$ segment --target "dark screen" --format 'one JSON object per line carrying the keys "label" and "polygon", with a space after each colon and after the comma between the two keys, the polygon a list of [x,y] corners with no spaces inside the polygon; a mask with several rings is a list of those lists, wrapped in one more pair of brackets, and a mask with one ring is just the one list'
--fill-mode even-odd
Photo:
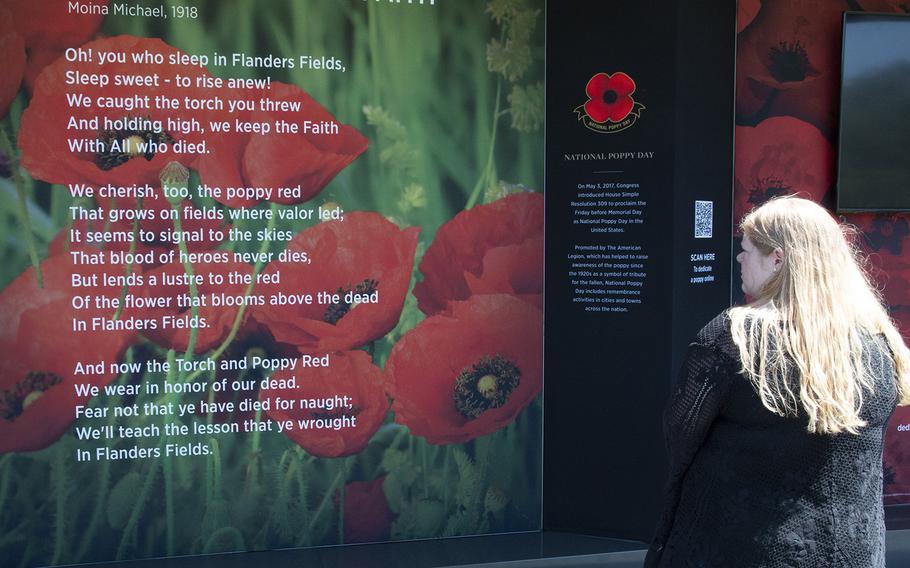
{"label": "dark screen", "polygon": [[838,188],[838,210],[910,210],[910,62],[910,16],[849,13],[845,15],[844,32]]}

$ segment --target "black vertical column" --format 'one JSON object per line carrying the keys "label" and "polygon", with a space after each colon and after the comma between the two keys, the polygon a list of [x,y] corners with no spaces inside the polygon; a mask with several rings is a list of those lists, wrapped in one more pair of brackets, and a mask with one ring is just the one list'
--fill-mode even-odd
{"label": "black vertical column", "polygon": [[[660,509],[666,468],[660,417],[680,355],[694,330],[729,303],[729,212],[731,204],[734,3],[709,10],[667,0],[550,3],[547,16],[547,199],[544,485],[544,528],[648,540]],[[695,101],[697,88],[717,103],[714,107]],[[709,46],[719,50],[708,57],[704,50]]]}
{"label": "black vertical column", "polygon": [[679,3],[677,18],[675,108],[674,220],[673,333],[671,348],[673,371],[680,367],[688,344],[704,324],[731,304],[731,242],[733,215],[733,182],[735,31],[736,1],[711,3],[705,2]]}

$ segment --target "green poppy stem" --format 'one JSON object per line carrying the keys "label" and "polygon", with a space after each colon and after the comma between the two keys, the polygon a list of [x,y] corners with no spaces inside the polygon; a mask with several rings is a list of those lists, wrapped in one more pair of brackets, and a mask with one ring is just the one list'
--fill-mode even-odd
{"label": "green poppy stem", "polygon": [[[243,320],[247,306],[245,302],[239,308],[228,336],[217,349],[211,353],[210,358],[215,361],[226,351],[236,337]],[[256,264],[253,271],[252,278],[245,292],[244,297],[249,297],[253,292],[257,278],[264,266],[264,262],[260,260]],[[278,216],[276,212],[277,208],[276,204],[271,204],[272,214],[267,224],[267,229],[274,229],[275,225],[275,220]],[[261,258],[268,248],[268,241],[262,241],[259,251],[259,257]],[[195,371],[187,377],[186,381],[193,381],[204,369],[200,369]]]}
{"label": "green poppy stem", "polygon": [[[258,453],[260,449],[261,439],[261,433],[258,427],[254,431],[252,437],[252,449],[253,453]],[[261,422],[262,408],[257,408],[255,420],[257,425]]]}
{"label": "green poppy stem", "polygon": [[[101,471],[92,516],[83,535],[82,541],[74,561],[78,562],[85,556],[92,545],[96,542],[94,538],[100,522],[106,511],[105,507],[110,486],[110,460],[102,460],[101,465]],[[122,406],[122,396],[113,396],[108,399],[108,407],[112,408]],[[124,359],[127,364],[134,363],[134,346],[127,348]],[[119,378],[119,384],[125,384],[130,373],[122,373]],[[107,420],[107,425],[113,426],[117,421],[111,412]]]}
{"label": "green poppy stem", "polygon": [[420,440],[420,453],[422,465],[422,479],[425,499],[429,499],[429,492],[428,469],[429,468],[427,452],[427,442],[424,440]]}
{"label": "green poppy stem", "polygon": [[315,528],[321,516],[339,483],[343,481],[346,475],[344,464],[342,459],[336,458],[342,465],[319,504],[308,528],[309,531],[313,531]]}
{"label": "green poppy stem", "polygon": [[121,560],[126,557],[130,546],[135,544],[137,537],[138,522],[141,517],[144,510],[157,476],[158,460],[151,460],[148,471],[146,475],[144,483],[137,498],[127,523],[123,530],[121,539],[116,556],[116,560]]}
{"label": "green poppy stem", "polygon": [[0,148],[8,157],[14,185],[18,196],[19,215],[24,231],[30,259],[35,272],[39,288],[43,288],[43,279],[32,227],[28,207],[26,192],[19,168],[19,164],[16,158],[15,150],[4,128],[0,128]]}
{"label": "green poppy stem", "polygon": [[491,131],[487,159],[486,163],[478,180],[474,187],[470,196],[465,206],[466,210],[471,208],[475,205],[491,175],[493,170],[493,161],[499,121],[501,102],[502,78],[497,79],[497,86]]}
{"label": "green poppy stem", "polygon": [[[337,524],[338,540],[338,544],[344,544],[344,523],[345,501],[345,494],[346,484],[342,481],[338,490],[339,497],[338,504],[338,526]],[[344,458],[345,459],[340,461],[341,472],[344,474],[346,467],[345,461],[348,459]]]}
{"label": "green poppy stem", "polygon": [[[194,322],[199,314],[198,300],[198,290],[196,285],[192,263],[187,260],[183,264],[184,270],[189,279],[189,292],[192,299],[191,312]],[[192,326],[190,332],[185,357],[186,360],[192,360],[195,347],[198,335],[198,327]],[[179,206],[175,204],[172,206],[176,214],[173,223],[176,234],[182,234],[182,225],[180,217]],[[185,240],[181,239],[178,245],[180,252],[185,258],[189,258],[189,252]]]}
{"label": "green poppy stem", "polygon": [[5,511],[6,500],[9,494],[9,489],[11,473],[12,469],[11,464],[13,454],[7,454],[0,459],[0,511]]}
{"label": "green poppy stem", "polygon": [[447,444],[444,448],[444,457],[442,473],[443,497],[444,511],[448,512],[450,505],[450,489],[448,481],[448,475],[450,467],[451,455],[451,445]]}
{"label": "green poppy stem", "polygon": [[108,493],[110,480],[110,460],[103,460],[101,463],[101,471],[99,477],[97,493],[91,519],[85,532],[75,559],[77,562],[83,558],[91,546],[95,542],[94,537],[98,527],[100,520],[105,509],[106,498]]}
{"label": "green poppy stem", "polygon": [[[134,263],[134,259],[139,239],[140,224],[139,221],[139,214],[134,221],[132,229],[132,240],[129,247],[130,263],[127,264],[125,270],[126,280],[121,290],[118,306],[113,317],[114,320],[119,319],[124,307],[126,296],[129,290],[128,278],[132,275]],[[137,210],[143,209],[143,197],[137,197]]]}
{"label": "green poppy stem", "polygon": [[62,563],[66,538],[66,528],[67,474],[65,466],[66,459],[64,455],[65,445],[59,444],[54,454],[52,468],[52,476],[54,480],[55,494],[55,503],[54,526],[55,526],[53,555],[51,564],[56,565]]}

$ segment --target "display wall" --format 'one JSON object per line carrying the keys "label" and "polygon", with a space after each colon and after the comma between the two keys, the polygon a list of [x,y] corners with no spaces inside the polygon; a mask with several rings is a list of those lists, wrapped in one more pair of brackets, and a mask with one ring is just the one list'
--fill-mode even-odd
{"label": "display wall", "polygon": [[[546,4],[541,0],[272,0],[111,3],[7,0],[0,4],[0,369],[0,557],[16,566],[546,530],[649,540],[661,505],[665,466],[660,413],[686,346],[703,323],[736,300],[735,220],[771,196],[796,192],[833,207],[842,11],[907,12],[899,0],[744,0],[719,4],[662,1]],[[894,316],[910,338],[910,228],[905,215],[850,215]],[[889,528],[905,528],[910,518],[910,413],[897,409],[885,440],[885,502]]]}
{"label": "display wall", "polygon": [[2,151],[0,306],[0,558],[10,566],[64,563],[538,530],[541,526],[543,206],[543,1],[396,2],[313,0],[107,3],[15,0],[0,4]]}

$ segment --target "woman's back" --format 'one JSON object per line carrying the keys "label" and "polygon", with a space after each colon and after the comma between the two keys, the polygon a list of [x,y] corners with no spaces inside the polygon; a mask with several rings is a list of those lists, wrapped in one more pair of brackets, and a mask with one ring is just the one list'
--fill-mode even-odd
{"label": "woman's back", "polygon": [[[741,375],[738,350],[731,337],[729,320],[724,314],[706,325],[692,346],[665,420],[671,459],[671,487],[676,484],[677,503],[665,530],[660,566],[869,567],[884,566],[881,453],[884,427],[897,402],[894,368],[884,337],[864,334],[863,355],[875,380],[873,392],[864,392],[860,416],[868,424],[857,433],[821,434],[807,432],[808,416],[802,411],[795,416],[781,416],[766,409],[751,382]],[[787,377],[796,393],[799,389],[799,376]]]}

